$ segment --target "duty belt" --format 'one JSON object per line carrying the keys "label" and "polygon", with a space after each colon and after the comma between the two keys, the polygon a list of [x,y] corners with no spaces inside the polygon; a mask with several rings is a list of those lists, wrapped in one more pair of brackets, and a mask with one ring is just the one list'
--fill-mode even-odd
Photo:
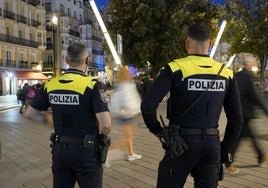
{"label": "duty belt", "polygon": [[76,144],[83,144],[84,138],[77,137],[61,136],[56,135],[55,142],[61,143]]}
{"label": "duty belt", "polygon": [[90,145],[95,143],[96,141],[96,140],[95,136],[90,135],[86,135],[86,136],[82,138],[83,137],[75,137],[65,136],[57,135],[53,133],[51,133],[50,139],[52,142],[53,143],[62,143],[71,144],[75,144]]}
{"label": "duty belt", "polygon": [[180,128],[180,134],[183,135],[219,135],[219,130],[216,128]]}

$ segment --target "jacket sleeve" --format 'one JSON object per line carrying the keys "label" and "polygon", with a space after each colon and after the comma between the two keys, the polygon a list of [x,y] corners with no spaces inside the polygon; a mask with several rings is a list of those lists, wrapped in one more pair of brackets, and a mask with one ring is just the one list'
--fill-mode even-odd
{"label": "jacket sleeve", "polygon": [[157,119],[157,109],[159,105],[159,104],[169,91],[171,86],[171,81],[170,70],[168,66],[165,67],[165,68],[159,75],[155,80],[155,81],[150,89],[142,101],[141,106],[141,110],[144,121],[147,127],[153,134],[157,134],[161,131],[162,127]]}
{"label": "jacket sleeve", "polygon": [[224,109],[226,114],[227,120],[227,124],[226,126],[224,138],[222,142],[221,147],[222,156],[227,156],[230,152],[232,155],[237,144],[242,127],[243,123],[243,119],[241,107],[240,97],[238,88],[237,83],[235,79],[230,79],[230,83],[228,88],[224,102]]}

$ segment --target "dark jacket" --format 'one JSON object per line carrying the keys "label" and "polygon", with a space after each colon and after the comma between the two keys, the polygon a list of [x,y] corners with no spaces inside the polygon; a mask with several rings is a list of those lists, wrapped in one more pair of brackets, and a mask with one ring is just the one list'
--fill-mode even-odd
{"label": "dark jacket", "polygon": [[[141,109],[144,121],[146,125],[153,134],[159,134],[161,130],[160,122],[157,119],[157,109],[159,104],[169,91],[171,105],[169,119],[169,124],[174,124],[179,125],[184,128],[218,128],[218,123],[223,105],[227,118],[227,124],[224,139],[222,143],[222,150],[227,153],[232,152],[239,136],[242,126],[243,121],[239,93],[237,84],[232,71],[225,66],[222,71],[218,76],[218,72],[221,68],[222,64],[213,60],[209,56],[195,55],[189,55],[188,57],[176,60],[168,64],[161,72],[155,81],[147,95],[144,98],[141,105]],[[181,117],[184,112],[203,92],[206,92],[198,102],[181,118]],[[205,91],[207,87],[209,87],[209,91]]]}
{"label": "dark jacket", "polygon": [[242,109],[243,117],[246,118],[254,118],[255,116],[254,106],[255,108],[257,106],[264,110],[265,113],[268,114],[268,110],[261,99],[257,93],[255,88],[254,87],[253,80],[254,78],[251,72],[244,69],[241,71],[236,73],[235,75],[236,81],[237,79],[238,87],[240,92],[240,96]]}

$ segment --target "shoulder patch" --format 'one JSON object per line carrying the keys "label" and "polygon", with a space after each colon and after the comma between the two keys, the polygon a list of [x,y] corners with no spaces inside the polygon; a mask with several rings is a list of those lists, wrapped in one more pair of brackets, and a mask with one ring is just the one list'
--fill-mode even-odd
{"label": "shoulder patch", "polygon": [[107,94],[104,90],[105,89],[100,89],[99,92],[101,99],[104,103],[108,103],[109,102],[109,98]]}

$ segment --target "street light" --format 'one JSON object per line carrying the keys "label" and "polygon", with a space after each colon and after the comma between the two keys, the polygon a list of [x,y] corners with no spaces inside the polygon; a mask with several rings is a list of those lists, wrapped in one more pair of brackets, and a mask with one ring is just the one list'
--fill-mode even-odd
{"label": "street light", "polygon": [[58,17],[55,15],[54,14],[51,20],[52,24],[52,28],[53,44],[53,69],[54,77],[57,77],[59,75],[58,71],[57,67],[58,69],[57,53],[57,31]]}
{"label": "street light", "polygon": [[121,67],[122,66],[121,61],[119,57],[119,56],[116,51],[113,43],[108,32],[101,16],[96,5],[94,0],[89,0],[89,2],[93,11],[100,26],[106,40],[111,52],[114,59],[117,65]]}

